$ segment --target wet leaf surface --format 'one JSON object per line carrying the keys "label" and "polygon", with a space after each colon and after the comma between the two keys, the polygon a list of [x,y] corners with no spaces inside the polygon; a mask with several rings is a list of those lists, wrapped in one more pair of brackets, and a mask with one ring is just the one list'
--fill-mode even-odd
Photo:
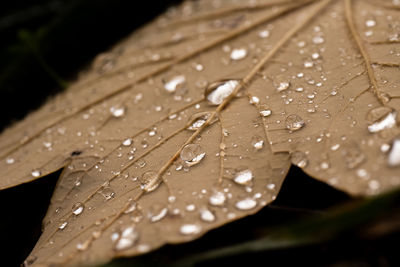
{"label": "wet leaf surface", "polygon": [[312,176],[352,195],[374,195],[393,189],[399,184],[400,146],[398,122],[399,96],[398,63],[399,7],[390,1],[288,1],[226,2],[222,5],[215,1],[185,2],[135,33],[106,53],[99,55],[88,70],[67,90],[49,101],[40,109],[4,132],[0,139],[0,188],[4,189],[31,181],[63,168],[44,222],[43,233],[26,264],[42,265],[59,264],[90,264],[108,261],[115,257],[142,254],[168,243],[179,243],[196,239],[211,229],[256,212],[275,199],[291,164],[296,165]]}

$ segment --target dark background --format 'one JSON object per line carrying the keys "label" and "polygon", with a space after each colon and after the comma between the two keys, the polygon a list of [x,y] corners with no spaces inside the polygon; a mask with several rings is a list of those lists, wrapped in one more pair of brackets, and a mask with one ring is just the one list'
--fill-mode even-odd
{"label": "dark background", "polygon": [[[11,123],[24,117],[28,112],[37,108],[50,96],[62,90],[67,82],[73,80],[80,69],[87,67],[96,54],[106,50],[123,37],[161,13],[170,5],[181,1],[165,0],[130,1],[118,0],[45,0],[27,1],[0,1],[0,131]],[[334,210],[340,209],[344,205],[354,201],[344,194],[305,175],[300,169],[292,168],[277,199],[271,207],[267,207],[257,214],[212,231],[199,240],[183,245],[165,247],[148,255],[134,259],[125,259],[114,261],[111,266],[163,265],[175,263],[187,255],[259,238],[269,226],[281,229],[286,224],[290,228],[298,222],[317,220]],[[362,238],[359,233],[365,224],[369,226],[371,219],[366,219],[355,225],[345,227],[323,242],[293,246],[213,260],[213,264],[243,264],[278,266],[304,265],[309,266],[399,266],[397,253],[399,236],[397,230],[372,238]],[[40,235],[41,221],[44,216],[59,173],[55,173],[37,181],[0,191],[0,266],[19,266],[28,255]],[[390,216],[398,206],[398,201],[385,208],[386,216]],[[329,222],[327,229],[335,228],[336,222]],[[197,265],[205,266],[209,261]]]}

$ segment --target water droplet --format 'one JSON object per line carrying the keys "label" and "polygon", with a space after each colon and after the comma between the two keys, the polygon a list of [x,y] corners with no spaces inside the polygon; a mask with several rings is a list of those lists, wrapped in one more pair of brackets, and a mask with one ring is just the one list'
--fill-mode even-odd
{"label": "water droplet", "polygon": [[393,142],[388,156],[388,165],[392,167],[400,166],[400,138],[396,138]]}
{"label": "water droplet", "polygon": [[180,153],[180,157],[184,162],[187,166],[192,166],[198,164],[204,157],[206,153],[204,151],[199,144],[187,144],[182,150]]}
{"label": "water droplet", "polygon": [[84,205],[80,202],[79,202],[75,204],[74,204],[72,208],[72,211],[74,215],[78,215],[82,213],[84,209]]}
{"label": "water droplet", "polygon": [[200,211],[200,216],[201,220],[205,221],[206,222],[211,222],[215,221],[215,216],[211,211],[207,209],[204,209]]}
{"label": "water droplet", "polygon": [[68,222],[63,222],[63,223],[59,225],[58,229],[62,230],[65,229],[66,225],[67,227]]}
{"label": "water droplet", "polygon": [[76,246],[77,250],[82,251],[86,250],[89,246],[91,242],[91,241],[92,240],[88,239],[82,243],[78,243]]}
{"label": "water droplet", "polygon": [[292,114],[288,116],[285,121],[286,128],[291,131],[295,131],[299,130],[305,126],[305,122],[300,116],[295,114]]}
{"label": "water droplet", "polygon": [[245,199],[238,201],[235,206],[236,206],[237,209],[242,210],[248,210],[252,209],[256,207],[257,203],[254,199],[250,198],[245,198]]}
{"label": "water droplet", "polygon": [[331,148],[332,151],[336,151],[340,148],[340,144],[334,144],[336,145],[332,145]]}
{"label": "water droplet", "polygon": [[304,63],[304,67],[307,68],[312,68],[314,65],[315,64],[311,61],[305,61]]}
{"label": "water droplet", "polygon": [[357,143],[355,142],[349,142],[344,145],[342,150],[342,154],[345,160],[346,164],[349,169],[351,169],[355,168],[359,166],[364,162],[366,158],[365,156],[360,149]]}
{"label": "water droplet", "polygon": [[152,171],[148,171],[144,173],[143,173],[139,180],[140,181],[142,190],[146,191],[144,192],[149,192],[153,191],[158,187],[162,180],[157,173],[157,172]]}
{"label": "water droplet", "polygon": [[366,21],[365,24],[367,27],[372,27],[376,26],[376,21],[371,19],[370,19]]}
{"label": "water droplet", "polygon": [[132,139],[130,138],[128,138],[126,139],[121,143],[125,146],[130,146],[132,143]]}
{"label": "water droplet", "polygon": [[208,86],[205,91],[205,96],[207,99],[209,104],[213,105],[217,105],[221,104],[224,100],[232,94],[235,89],[239,84],[240,83],[236,80],[230,80],[226,81],[213,83]]}
{"label": "water droplet", "polygon": [[190,204],[186,206],[186,210],[189,211],[193,211],[197,208],[196,207],[194,204]]}
{"label": "water droplet", "polygon": [[261,101],[260,100],[257,96],[253,96],[251,97],[250,98],[250,104],[257,104]]}
{"label": "water droplet", "polygon": [[161,220],[166,216],[168,212],[168,208],[164,207],[160,209],[157,210],[159,211],[151,211],[151,213],[149,215],[149,219],[151,223],[157,222]]}
{"label": "water droplet", "polygon": [[256,135],[257,136],[253,136],[251,140],[251,145],[257,150],[261,150],[263,148],[264,142],[264,141],[260,136]]}
{"label": "water droplet", "polygon": [[286,90],[290,87],[290,82],[285,81],[281,81],[283,82],[280,82],[275,86],[278,92],[280,92]]}
{"label": "water droplet", "polygon": [[270,34],[271,33],[267,30],[263,30],[259,32],[258,35],[260,38],[268,38]]}
{"label": "water droplet", "polygon": [[111,107],[110,110],[111,113],[114,117],[119,118],[117,117],[122,117],[125,113],[125,107],[120,107],[114,106],[116,107]]}
{"label": "water droplet", "polygon": [[259,110],[260,114],[264,117],[267,117],[271,115],[272,113],[272,111],[270,110],[268,105],[264,104],[263,104],[261,105],[260,106],[260,112]]}
{"label": "water droplet", "polygon": [[387,113],[388,109],[383,109],[377,108],[379,109],[374,109],[370,111],[366,118],[370,120],[370,121],[374,121],[374,123],[368,126],[368,128],[369,132],[374,133],[382,131],[382,130],[391,128],[395,126],[396,122],[397,112],[391,112]]}
{"label": "water droplet", "polygon": [[7,158],[6,161],[7,164],[13,164],[15,162],[14,158]]}
{"label": "water droplet", "polygon": [[380,148],[381,152],[385,153],[389,151],[390,147],[390,145],[388,144],[382,144]]}
{"label": "water droplet", "polygon": [[240,60],[246,57],[247,55],[247,50],[244,48],[239,48],[241,49],[236,49],[232,50],[231,55],[230,53],[230,58],[233,60]]}
{"label": "water droplet", "polygon": [[314,44],[320,44],[324,43],[324,38],[320,36],[315,36],[312,40]]}
{"label": "water droplet", "polygon": [[110,186],[106,185],[105,184],[99,192],[106,200],[109,200],[115,196],[115,192],[114,191]]}
{"label": "water droplet", "polygon": [[305,168],[308,164],[308,160],[307,156],[304,152],[300,151],[295,151],[291,153],[291,163],[300,168]]}
{"label": "water droplet", "polygon": [[[199,129],[208,119],[211,115],[211,112],[198,112],[200,113],[193,114],[188,121],[187,125],[186,125],[188,130],[195,131]],[[214,119],[209,123],[211,124],[217,121],[217,119],[215,116]]]}
{"label": "water droplet", "polygon": [[225,201],[226,201],[226,197],[224,193],[219,191],[215,191],[210,197],[209,199],[209,203],[214,206],[220,206],[224,205]]}
{"label": "water droplet", "polygon": [[176,91],[176,89],[184,84],[186,80],[184,75],[177,75],[179,76],[175,76],[169,80],[169,81],[164,84],[164,87],[167,92],[172,93]]}
{"label": "water droplet", "polygon": [[31,173],[32,176],[35,177],[35,178],[40,176],[41,174],[42,173],[38,170],[33,170]]}
{"label": "water droplet", "polygon": [[247,169],[237,172],[234,178],[234,181],[239,184],[242,185],[249,185],[251,182],[253,178],[253,175],[251,171],[252,170]]}
{"label": "water droplet", "polygon": [[131,247],[135,244],[139,237],[139,233],[136,230],[134,226],[130,226],[123,230],[120,238],[115,245],[114,249],[117,250],[123,250],[127,249]]}
{"label": "water droplet", "polygon": [[196,224],[183,224],[180,229],[180,233],[184,235],[192,235],[197,234],[201,232],[201,226]]}

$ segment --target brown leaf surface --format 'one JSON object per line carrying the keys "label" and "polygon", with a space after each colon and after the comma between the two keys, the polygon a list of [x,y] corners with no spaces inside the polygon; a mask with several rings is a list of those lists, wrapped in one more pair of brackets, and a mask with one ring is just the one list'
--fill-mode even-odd
{"label": "brown leaf surface", "polygon": [[96,59],[92,68],[67,90],[19,123],[5,131],[0,138],[0,188],[7,188],[36,179],[64,167],[44,222],[43,234],[26,263],[34,265],[100,263],[116,257],[141,254],[167,243],[177,243],[193,240],[211,229],[255,212],[275,199],[291,161],[312,176],[354,195],[368,195],[387,191],[398,185],[400,178],[398,173],[400,144],[397,114],[400,105],[399,54],[398,48],[400,29],[399,7],[390,1],[333,0],[307,1],[251,1],[190,1],[173,9]]}

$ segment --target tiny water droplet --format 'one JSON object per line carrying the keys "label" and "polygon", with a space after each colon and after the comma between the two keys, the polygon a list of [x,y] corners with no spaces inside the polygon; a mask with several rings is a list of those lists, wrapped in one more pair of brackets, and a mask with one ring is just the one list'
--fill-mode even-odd
{"label": "tiny water droplet", "polygon": [[180,229],[180,233],[184,235],[192,235],[197,234],[201,232],[201,226],[196,224],[183,224]]}
{"label": "tiny water droplet", "polygon": [[206,222],[211,222],[215,221],[215,216],[210,210],[206,209],[202,209],[201,211],[200,209],[200,216],[201,220],[205,221]]}
{"label": "tiny water droplet", "polygon": [[74,215],[78,215],[82,213],[84,209],[84,207],[83,203],[79,202],[75,204],[74,204],[72,208],[72,211]]}
{"label": "tiny water droplet", "polygon": [[252,137],[251,141],[251,145],[257,150],[261,150],[263,148],[264,142],[264,141],[260,136],[256,135]]}
{"label": "tiny water droplet", "polygon": [[144,192],[149,192],[153,191],[158,187],[162,180],[157,173],[158,172],[152,171],[148,171],[144,173],[143,173],[139,180],[140,181],[142,190],[146,191]]}
{"label": "tiny water droplet", "polygon": [[190,211],[194,211],[196,208],[196,206],[194,204],[190,204],[186,206],[186,210],[192,212]]}
{"label": "tiny water droplet", "polygon": [[300,116],[295,114],[292,114],[288,116],[285,121],[286,128],[291,131],[295,131],[299,130],[305,126],[305,122]]}
{"label": "tiny water droplet", "polygon": [[291,153],[291,163],[300,168],[305,168],[308,164],[308,160],[307,156],[304,152],[300,151],[295,151]]}
{"label": "tiny water droplet", "polygon": [[249,185],[251,182],[253,178],[253,175],[251,171],[252,170],[247,169],[237,172],[234,178],[234,181],[239,184],[242,185]]}
{"label": "tiny water droplet", "polygon": [[256,200],[255,200],[251,198],[245,198],[245,199],[238,201],[235,206],[236,206],[237,209],[242,210],[249,210],[255,208],[257,204]]}
{"label": "tiny water droplet", "polygon": [[171,93],[175,92],[177,88],[181,86],[185,83],[186,79],[184,75],[177,75],[179,76],[175,76],[168,81],[164,84],[164,87],[167,92]]}
{"label": "tiny water droplet", "polygon": [[210,197],[209,199],[209,203],[214,206],[220,206],[224,205],[225,201],[226,201],[226,197],[224,193],[219,191],[215,191]]}
{"label": "tiny water droplet", "polygon": [[133,246],[137,241],[139,237],[139,233],[136,230],[134,226],[129,226],[131,227],[128,227],[122,231],[121,236],[117,242],[114,247],[114,249],[118,251],[127,249]]}
{"label": "tiny water droplet", "polygon": [[261,101],[260,100],[257,96],[253,96],[251,97],[250,98],[250,104],[257,104]]}
{"label": "tiny water droplet", "polygon": [[246,57],[247,55],[247,50],[245,48],[242,48],[238,49],[233,49],[230,55],[230,58],[233,60],[240,60]]}
{"label": "tiny water droplet", "polygon": [[15,162],[14,158],[7,158],[6,161],[7,164],[13,164]]}
{"label": "tiny water droplet", "polygon": [[192,166],[198,164],[204,157],[206,153],[204,151],[200,145],[196,144],[188,144],[181,150],[180,155],[180,157],[184,163],[188,166]]}
{"label": "tiny water droplet", "polygon": [[229,81],[225,81],[213,83],[208,86],[205,91],[205,96],[207,99],[209,104],[212,105],[217,105],[221,104],[224,100],[232,94],[235,89],[239,84],[240,83],[236,80],[227,80]]}
{"label": "tiny water droplet", "polygon": [[82,251],[86,250],[86,248],[87,250],[91,242],[91,240],[89,239],[87,240],[82,243],[78,243],[76,246],[77,250]]}

